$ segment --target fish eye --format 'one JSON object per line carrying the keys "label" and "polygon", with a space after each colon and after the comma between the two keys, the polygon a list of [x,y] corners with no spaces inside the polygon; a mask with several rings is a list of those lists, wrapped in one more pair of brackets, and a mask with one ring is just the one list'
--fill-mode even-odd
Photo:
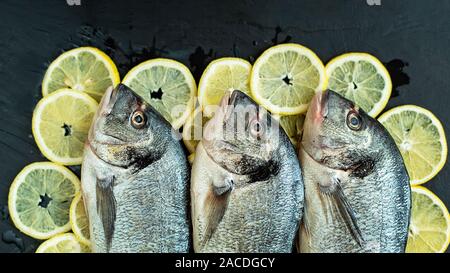
{"label": "fish eye", "polygon": [[259,140],[260,139],[262,134],[264,133],[264,129],[262,124],[257,120],[253,120],[250,125],[250,131],[251,135]]}
{"label": "fish eye", "polygon": [[360,130],[362,126],[362,121],[361,117],[358,113],[351,111],[353,112],[349,112],[347,116],[347,126],[352,130]]}
{"label": "fish eye", "polygon": [[134,112],[131,118],[131,123],[133,127],[137,129],[141,129],[146,123],[146,118],[145,114],[141,111],[140,112],[139,110]]}

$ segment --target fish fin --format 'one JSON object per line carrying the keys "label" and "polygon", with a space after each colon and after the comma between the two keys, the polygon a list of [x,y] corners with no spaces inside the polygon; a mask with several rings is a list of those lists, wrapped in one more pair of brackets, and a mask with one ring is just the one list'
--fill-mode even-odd
{"label": "fish fin", "polygon": [[306,218],[303,218],[300,223],[299,227],[299,231],[297,233],[297,237],[296,242],[297,252],[301,253],[300,252],[301,246],[304,244],[311,246],[311,237],[312,239],[310,232],[309,227],[306,221],[302,220]]}
{"label": "fish fin", "polygon": [[212,185],[211,189],[205,202],[205,217],[206,221],[205,226],[205,235],[202,244],[205,245],[208,240],[209,240],[219,224],[223,217],[225,213],[228,204],[228,200],[229,194],[232,188],[231,184],[228,188],[224,187],[217,188]]}
{"label": "fish fin", "polygon": [[115,226],[116,214],[116,200],[113,191],[114,180],[114,176],[105,179],[101,179],[97,178],[96,187],[97,212],[101,219],[105,236],[107,252],[109,251],[111,244]]}
{"label": "fish fin", "polygon": [[309,218],[305,217],[305,214],[307,210],[307,203],[305,200],[303,210],[303,217],[301,217],[300,226],[303,226],[306,234],[309,238],[310,237],[310,233],[308,221],[307,219]]}
{"label": "fish fin", "polygon": [[340,184],[340,180],[336,178],[333,182],[334,189],[331,193],[332,201],[336,207],[340,215],[344,221],[348,229],[353,237],[361,248],[365,242],[357,222],[354,211],[347,199]]}

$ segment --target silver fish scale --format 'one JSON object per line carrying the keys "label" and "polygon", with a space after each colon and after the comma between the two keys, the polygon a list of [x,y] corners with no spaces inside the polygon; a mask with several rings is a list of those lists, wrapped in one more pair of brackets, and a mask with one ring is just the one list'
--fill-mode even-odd
{"label": "silver fish scale", "polygon": [[[409,184],[409,178],[404,168],[390,168],[387,166],[401,166],[403,162],[399,154],[395,157],[394,157],[386,153],[385,156],[386,165],[383,169],[384,176],[380,176],[382,180],[380,181],[386,181],[383,185],[382,193],[383,223],[386,223],[383,228],[384,235],[381,239],[381,252],[403,252],[406,246],[407,236],[407,231],[409,227],[409,222],[411,210],[411,190]],[[397,223],[396,225],[388,224],[389,223]]]}
{"label": "silver fish scale", "polygon": [[[115,226],[111,244],[110,252],[187,252],[189,248],[189,226],[187,214],[187,196],[189,176],[188,166],[181,147],[175,149],[168,147],[166,153],[162,158],[133,175],[127,172],[119,176],[115,181],[114,193],[117,208]],[[98,251],[105,251],[105,240],[101,222],[94,208],[90,208],[90,217],[93,230],[93,242],[96,246]],[[114,174],[113,168],[110,175]]]}
{"label": "silver fish scale", "polygon": [[[315,209],[316,212],[321,211],[320,213],[323,217],[317,217],[313,227],[311,222],[308,222],[308,230],[312,241],[310,247],[313,252],[366,252],[366,250],[361,250],[356,241],[352,238],[350,233],[342,218],[333,203],[331,198],[323,194],[312,191],[311,193],[307,192],[307,194],[311,194],[311,198],[316,198],[321,201],[321,206]],[[379,243],[380,239],[375,235],[380,234],[380,225],[372,225],[373,222],[380,222],[376,220],[382,212],[381,204],[373,202],[372,200],[380,200],[380,186],[358,187],[361,181],[354,181],[357,183],[348,183],[354,185],[343,188],[344,193],[348,198],[350,203],[355,212],[356,219],[365,219],[357,223],[366,242],[366,247],[373,249],[380,249]],[[372,194],[370,199],[364,198],[368,193]]]}
{"label": "silver fish scale", "polygon": [[[327,179],[323,177],[318,178],[316,170],[332,170],[316,162],[303,151],[300,151],[304,173],[306,193],[304,221],[307,227],[302,226],[301,235],[301,252],[403,252],[406,240],[405,236],[409,217],[407,205],[410,203],[402,196],[408,196],[409,191],[408,180],[400,159],[388,154],[378,160],[375,171],[364,179],[352,178],[342,184],[343,191],[355,213],[358,225],[365,241],[362,249],[352,237],[342,218],[336,210],[331,198],[321,192],[317,187],[317,179]],[[392,166],[400,166],[397,168]]]}
{"label": "silver fish scale", "polygon": [[280,148],[280,158],[286,160],[281,162],[281,166],[278,175],[267,181],[255,182],[239,189],[232,191],[226,211],[221,221],[201,252],[291,252],[299,221],[302,213],[304,188],[301,179],[301,173],[295,153],[292,147],[286,148]]}

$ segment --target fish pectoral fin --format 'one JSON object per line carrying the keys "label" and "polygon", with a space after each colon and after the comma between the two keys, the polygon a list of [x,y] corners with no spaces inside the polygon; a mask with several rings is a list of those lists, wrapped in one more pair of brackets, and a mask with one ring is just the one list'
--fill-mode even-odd
{"label": "fish pectoral fin", "polygon": [[348,200],[345,195],[341,186],[338,178],[333,181],[333,190],[330,192],[333,204],[335,205],[341,217],[344,221],[348,229],[353,237],[360,247],[362,247],[365,241],[363,237],[357,222],[354,211]]}
{"label": "fish pectoral fin", "polygon": [[204,212],[205,210],[205,231],[204,240],[202,241],[202,245],[205,245],[208,240],[209,240],[219,224],[223,217],[225,213],[228,203],[228,198],[230,193],[233,188],[233,184],[229,181],[229,177],[225,179],[223,187],[222,185],[218,187],[211,184],[211,189],[205,201]]}
{"label": "fish pectoral fin", "polygon": [[310,232],[309,227],[306,221],[303,220],[306,218],[303,218],[300,223],[298,233],[297,231],[297,236],[296,243],[297,251],[300,252],[301,246],[302,245],[307,245],[311,246],[311,239],[312,237]]}
{"label": "fish pectoral fin", "polygon": [[109,252],[114,231],[115,226],[116,214],[116,200],[113,191],[114,180],[114,176],[105,179],[101,179],[97,178],[96,187],[96,198],[97,212],[102,222],[106,243],[107,252]]}

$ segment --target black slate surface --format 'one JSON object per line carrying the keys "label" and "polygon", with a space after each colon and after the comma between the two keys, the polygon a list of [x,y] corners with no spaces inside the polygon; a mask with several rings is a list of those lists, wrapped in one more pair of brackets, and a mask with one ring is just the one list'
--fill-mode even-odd
{"label": "black slate surface", "polygon": [[[324,63],[337,55],[351,51],[359,51],[372,53],[385,63],[392,75],[395,89],[387,109],[404,104],[416,104],[431,110],[442,122],[449,136],[450,68],[450,1],[355,0],[263,1],[250,0],[230,1],[142,1],[134,0],[118,1],[80,0],[80,6],[67,4],[78,0],[30,1],[2,0],[0,4],[0,219],[0,252],[33,252],[40,242],[27,237],[14,228],[9,218],[6,205],[9,186],[17,173],[28,163],[46,160],[40,153],[31,135],[31,122],[32,112],[37,102],[41,97],[40,84],[48,64],[65,50],[84,45],[96,46],[108,53],[116,63],[122,76],[134,65],[149,58],[164,57],[176,59],[187,65],[198,80],[204,68],[212,59],[224,56],[238,56],[252,61],[265,49],[277,43],[292,42],[303,44],[317,53]],[[449,169],[447,164],[439,175],[425,185],[450,206]]]}

